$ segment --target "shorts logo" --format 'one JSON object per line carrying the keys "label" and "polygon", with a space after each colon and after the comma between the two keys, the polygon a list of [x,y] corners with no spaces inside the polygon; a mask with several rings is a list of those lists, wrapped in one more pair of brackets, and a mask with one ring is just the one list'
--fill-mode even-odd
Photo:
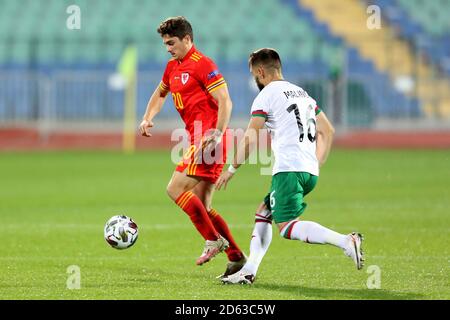
{"label": "shorts logo", "polygon": [[219,73],[219,71],[217,70],[216,70],[212,71],[212,72],[208,74],[207,79],[209,80],[218,75]]}
{"label": "shorts logo", "polygon": [[189,73],[182,73],[181,76],[181,80],[183,85],[185,85],[187,82],[189,78]]}

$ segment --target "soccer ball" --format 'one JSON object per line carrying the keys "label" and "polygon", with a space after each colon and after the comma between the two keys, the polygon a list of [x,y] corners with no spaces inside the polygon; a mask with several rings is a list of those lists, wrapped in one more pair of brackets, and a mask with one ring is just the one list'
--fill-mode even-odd
{"label": "soccer ball", "polygon": [[124,215],[118,215],[112,217],[106,222],[104,230],[104,237],[108,244],[112,247],[118,249],[125,249],[131,247],[136,241],[138,237],[138,229],[137,225],[131,218]]}

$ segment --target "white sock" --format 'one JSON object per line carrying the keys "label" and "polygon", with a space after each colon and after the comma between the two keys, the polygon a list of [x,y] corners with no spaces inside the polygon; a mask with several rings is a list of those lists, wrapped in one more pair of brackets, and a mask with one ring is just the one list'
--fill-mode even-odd
{"label": "white sock", "polygon": [[322,226],[317,223],[309,221],[296,221],[292,221],[284,227],[280,234],[284,237],[288,239],[296,240],[300,240],[307,243],[316,244],[331,244],[338,247],[344,249],[347,247],[348,239],[347,235],[341,234]]}
{"label": "white sock", "polygon": [[272,219],[271,214],[269,210],[264,210],[264,212],[257,213],[255,217],[256,219],[254,228],[252,234],[252,238],[250,244],[250,254],[248,258],[246,263],[242,269],[254,275],[256,275],[258,269],[260,264],[270,245],[272,238],[272,224],[271,226]]}

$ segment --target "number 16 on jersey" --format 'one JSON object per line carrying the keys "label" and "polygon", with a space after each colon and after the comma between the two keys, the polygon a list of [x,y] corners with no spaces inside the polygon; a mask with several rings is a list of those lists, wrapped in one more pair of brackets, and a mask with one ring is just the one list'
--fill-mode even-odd
{"label": "number 16 on jersey", "polygon": [[[306,127],[307,135],[310,142],[314,142],[316,139],[316,123],[314,115],[315,113],[315,108],[311,105],[309,105],[306,112],[307,116]],[[301,118],[299,109],[297,104],[292,104],[286,109],[290,114],[293,110],[296,117],[297,124],[299,129],[299,142],[303,142],[304,138],[304,127]]]}

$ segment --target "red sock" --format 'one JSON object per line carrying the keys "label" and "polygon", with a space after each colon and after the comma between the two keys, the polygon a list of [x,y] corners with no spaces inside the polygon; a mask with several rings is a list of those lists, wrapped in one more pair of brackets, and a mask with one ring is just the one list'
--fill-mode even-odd
{"label": "red sock", "polygon": [[219,235],[213,225],[203,204],[200,200],[195,194],[189,191],[180,195],[176,201],[176,204],[188,214],[192,222],[205,240],[210,240],[214,241],[218,239]]}
{"label": "red sock", "polygon": [[236,261],[240,260],[243,256],[242,252],[236,243],[229,229],[227,224],[223,218],[219,214],[215,209],[211,209],[208,213],[211,220],[216,230],[226,239],[227,239],[230,245],[228,249],[225,251],[230,261]]}

